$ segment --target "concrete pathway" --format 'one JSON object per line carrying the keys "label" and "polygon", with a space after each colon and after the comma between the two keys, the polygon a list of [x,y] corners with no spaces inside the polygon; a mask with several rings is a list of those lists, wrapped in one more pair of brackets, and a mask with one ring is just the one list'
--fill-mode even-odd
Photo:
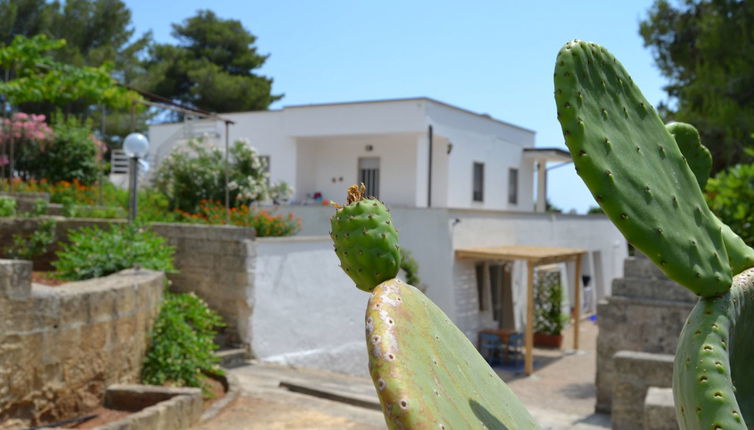
{"label": "concrete pathway", "polygon": [[[240,381],[242,388],[241,394],[235,402],[209,422],[194,428],[198,430],[337,430],[374,430],[386,428],[371,379],[311,370],[296,369],[272,364],[253,363],[249,365],[230,370]],[[594,391],[596,327],[592,322],[582,323],[581,335],[582,343],[578,352],[535,350],[535,374],[529,378],[506,370],[496,369],[526,405],[534,417],[546,430],[604,430],[610,428],[609,416],[593,414],[595,395]],[[566,332],[565,346],[570,347],[571,333]]]}

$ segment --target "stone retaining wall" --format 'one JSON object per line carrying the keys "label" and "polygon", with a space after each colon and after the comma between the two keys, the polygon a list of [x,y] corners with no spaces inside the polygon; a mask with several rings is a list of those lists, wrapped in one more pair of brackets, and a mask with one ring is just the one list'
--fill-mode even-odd
{"label": "stone retaining wall", "polygon": [[50,287],[31,283],[31,263],[23,261],[0,260],[0,419],[17,418],[33,423],[55,421],[98,406],[109,384],[137,382],[147,346],[148,334],[159,311],[165,278],[161,272],[128,270],[107,277]]}
{"label": "stone retaining wall", "polygon": [[[612,289],[613,295],[598,305],[598,314],[599,332],[597,341],[596,408],[598,412],[610,413],[613,402],[613,391],[617,373],[613,357],[619,351],[633,351],[660,354],[675,354],[679,335],[687,317],[697,299],[694,294],[669,279],[645,256],[637,253],[637,256],[626,258],[624,265],[624,277],[614,280]],[[643,395],[637,406],[643,404]]]}
{"label": "stone retaining wall", "polygon": [[[227,325],[223,331],[223,343],[248,346],[251,342],[251,334],[248,328],[253,303],[254,229],[230,226],[166,223],[154,223],[150,227],[176,248],[174,264],[179,273],[167,275],[172,282],[170,289],[181,292],[194,292],[208,303],[210,307],[221,315]],[[39,218],[0,218],[0,244],[11,244],[14,234],[30,235],[38,228]],[[66,242],[69,230],[87,227],[107,228],[108,224],[125,222],[125,220],[113,220],[51,217],[57,221],[56,233],[57,242]],[[34,270],[52,270],[51,264],[59,247],[55,245],[47,254],[34,259]],[[2,246],[0,245],[0,257],[4,256]]]}

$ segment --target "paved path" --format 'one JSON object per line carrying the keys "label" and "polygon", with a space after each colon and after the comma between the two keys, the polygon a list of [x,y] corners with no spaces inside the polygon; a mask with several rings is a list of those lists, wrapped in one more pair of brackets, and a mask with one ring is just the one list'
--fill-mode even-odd
{"label": "paved path", "polygon": [[[371,380],[363,378],[268,364],[256,363],[230,370],[240,381],[242,388],[240,398],[209,422],[199,426],[194,430],[371,430],[384,429],[385,425]],[[546,430],[604,430],[610,428],[609,417],[593,414],[595,395],[594,386],[596,325],[587,321],[582,326],[580,352],[535,350],[535,375],[529,378],[502,369],[497,371],[527,406],[534,417]],[[566,332],[565,347],[570,347],[570,333]]]}

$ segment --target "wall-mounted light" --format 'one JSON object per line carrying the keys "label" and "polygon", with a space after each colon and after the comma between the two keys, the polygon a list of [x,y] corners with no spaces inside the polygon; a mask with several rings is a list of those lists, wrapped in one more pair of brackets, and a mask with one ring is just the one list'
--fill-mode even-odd
{"label": "wall-mounted light", "polygon": [[453,149],[453,144],[449,142],[447,145],[447,153],[448,155],[451,154],[451,153]]}
{"label": "wall-mounted light", "polygon": [[371,152],[373,149],[373,145],[369,144],[371,145],[367,145],[366,144],[365,149],[367,152]]}

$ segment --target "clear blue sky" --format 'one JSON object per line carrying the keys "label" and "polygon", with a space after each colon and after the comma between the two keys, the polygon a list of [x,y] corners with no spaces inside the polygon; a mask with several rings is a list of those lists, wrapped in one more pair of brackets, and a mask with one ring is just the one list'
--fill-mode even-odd
{"label": "clear blue sky", "polygon": [[[212,2],[192,0],[170,1],[125,0],[132,11],[135,29],[140,33],[151,29],[157,41],[171,42],[171,24],[191,16],[199,9],[213,9],[220,17],[237,19],[257,37],[258,51],[271,55],[260,73],[274,78],[274,93],[284,93],[285,97],[271,107],[278,108],[288,105],[425,96],[535,130],[537,147],[565,147],[555,113],[552,78],[555,54],[565,42],[575,38],[597,42],[605,46],[622,62],[651,103],[657,104],[666,97],[661,87],[665,84],[638,33],[639,22],[646,16],[652,0],[608,1],[604,0],[540,1],[506,1],[332,0],[266,1],[218,0]],[[575,173],[572,164],[550,171],[549,199],[557,206],[567,211],[573,208],[582,213],[595,202]]]}

